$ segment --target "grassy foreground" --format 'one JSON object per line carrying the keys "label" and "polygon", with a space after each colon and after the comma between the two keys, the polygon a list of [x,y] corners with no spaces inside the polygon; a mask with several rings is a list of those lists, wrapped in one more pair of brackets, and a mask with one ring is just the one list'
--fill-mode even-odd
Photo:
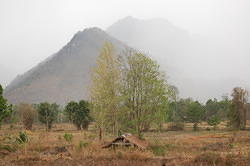
{"label": "grassy foreground", "polygon": [[[27,143],[20,144],[16,145],[15,140],[22,128],[17,126],[13,129],[9,129],[9,126],[4,126],[0,131],[0,166],[12,165],[14,166],[43,165],[63,166],[67,165],[116,166],[116,165],[123,166],[127,165],[142,166],[161,166],[165,165],[176,166],[182,165],[185,166],[194,165],[201,166],[212,165],[233,166],[237,165],[244,166],[250,165],[250,131],[228,131],[221,125],[217,131],[206,131],[206,124],[201,125],[200,131],[195,132],[190,130],[191,124],[187,124],[185,131],[176,131],[150,132],[144,133],[144,138],[151,144],[147,150],[143,151],[137,149],[121,147],[114,149],[100,149],[103,142],[99,142],[95,131],[91,129],[88,131],[76,131],[73,125],[67,124],[56,124],[51,132],[45,132],[43,126],[35,126],[33,131],[25,131],[29,139]],[[108,141],[114,137],[106,136],[103,140]]]}

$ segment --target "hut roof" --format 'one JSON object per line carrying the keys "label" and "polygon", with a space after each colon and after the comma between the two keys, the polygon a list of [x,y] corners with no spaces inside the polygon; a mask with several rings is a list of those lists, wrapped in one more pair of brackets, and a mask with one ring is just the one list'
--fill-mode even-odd
{"label": "hut roof", "polygon": [[111,145],[115,145],[120,142],[121,145],[133,145],[141,149],[146,149],[148,145],[148,143],[144,140],[139,139],[138,137],[132,135],[132,134],[126,133],[128,134],[124,134],[116,138],[112,141],[103,146],[103,148],[107,148],[113,146]]}

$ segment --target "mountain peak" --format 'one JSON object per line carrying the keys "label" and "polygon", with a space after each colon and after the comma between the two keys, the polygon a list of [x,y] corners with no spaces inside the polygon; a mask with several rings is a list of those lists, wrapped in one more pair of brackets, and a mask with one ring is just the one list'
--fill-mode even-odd
{"label": "mountain peak", "polygon": [[46,101],[51,102],[56,102],[60,104],[64,104],[72,100],[76,100],[87,99],[88,95],[88,88],[90,81],[90,73],[91,69],[95,64],[96,58],[105,41],[112,43],[118,52],[123,52],[121,51],[127,47],[124,44],[109,35],[104,31],[96,27],[88,28],[77,32],[67,44],[55,54],[45,60],[38,65],[12,81],[7,87],[4,95],[11,103],[16,104],[23,102],[28,103],[38,103]]}
{"label": "mountain peak", "polygon": [[90,27],[92,28],[87,28],[81,31],[79,31],[75,34],[71,40],[72,41],[76,40],[83,37],[84,35],[93,34],[106,34],[106,32],[101,29],[97,27]]}
{"label": "mountain peak", "polygon": [[114,26],[114,24],[134,22],[135,23],[148,23],[146,22],[151,23],[158,23],[156,22],[160,23],[171,24],[167,19],[159,17],[157,17],[149,19],[142,19],[130,16],[126,16],[128,17],[125,17],[119,20],[113,24]]}
{"label": "mountain peak", "polygon": [[82,31],[84,33],[107,33],[100,28],[96,27],[89,27],[91,28],[87,28]]}

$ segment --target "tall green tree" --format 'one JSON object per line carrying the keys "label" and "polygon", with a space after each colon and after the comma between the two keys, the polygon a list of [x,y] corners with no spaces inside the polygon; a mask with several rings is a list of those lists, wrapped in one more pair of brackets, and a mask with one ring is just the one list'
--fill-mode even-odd
{"label": "tall green tree", "polygon": [[227,97],[222,97],[224,98],[220,101],[219,101],[216,99],[210,99],[206,102],[205,109],[205,113],[206,111],[205,115],[204,120],[208,120],[210,118],[214,116],[216,116],[220,119],[223,120],[227,119],[228,111],[229,113],[230,104],[231,104]]}
{"label": "tall green tree", "polygon": [[135,52],[133,52],[126,57],[125,62],[122,69],[123,81],[122,80],[123,85],[121,93],[122,93],[123,103],[124,107],[122,113],[123,122],[122,125],[127,125],[124,127],[133,129],[140,136],[142,131],[149,128],[152,124],[152,123],[156,122],[159,129],[165,120],[165,112],[167,108],[169,94],[168,93],[168,87],[163,73],[159,69],[159,65],[149,57],[143,54]]}
{"label": "tall green tree", "polygon": [[219,118],[222,120],[226,120],[228,119],[228,115],[230,111],[231,105],[232,104],[230,100],[229,100],[227,96],[223,96],[221,101],[219,101],[220,108],[217,114],[218,114]]}
{"label": "tall green tree", "polygon": [[2,121],[11,114],[12,109],[12,105],[8,105],[7,101],[3,96],[3,89],[0,83],[0,127],[1,129]]}
{"label": "tall green tree", "polygon": [[205,114],[205,119],[207,120],[211,117],[217,115],[220,109],[220,106],[218,101],[216,100],[218,99],[210,99],[206,102],[205,109],[206,113]]}
{"label": "tall green tree", "polygon": [[85,129],[87,129],[90,122],[92,118],[90,117],[89,104],[89,103],[83,100],[82,99],[79,103],[72,101],[67,104],[65,108],[65,112],[69,120],[76,126],[78,130]]}
{"label": "tall green tree", "polygon": [[92,105],[93,115],[95,119],[97,127],[99,130],[99,138],[102,139],[103,134],[105,130],[115,135],[118,134],[118,114],[119,100],[120,78],[120,67],[117,55],[112,44],[105,42],[99,56],[97,57],[96,64],[95,68],[94,68],[91,76],[90,99]]}
{"label": "tall green tree", "polygon": [[46,129],[47,131],[51,130],[53,122],[57,119],[57,117],[59,110],[59,105],[58,105],[55,103],[51,104],[46,102],[42,103],[41,103],[37,105],[38,116],[40,121],[41,122],[45,124],[46,125]]}
{"label": "tall green tree", "polygon": [[189,105],[194,101],[191,98],[183,99],[182,98],[177,101],[172,101],[169,106],[170,106],[170,111],[168,113],[168,121],[173,122],[178,122],[183,121],[181,122],[188,121],[187,116],[188,109]]}
{"label": "tall green tree", "polygon": [[197,101],[191,103],[190,104],[187,109],[187,121],[191,122],[192,124],[193,122],[193,129],[196,131],[198,129],[198,125],[201,121],[204,115],[204,109],[202,105]]}

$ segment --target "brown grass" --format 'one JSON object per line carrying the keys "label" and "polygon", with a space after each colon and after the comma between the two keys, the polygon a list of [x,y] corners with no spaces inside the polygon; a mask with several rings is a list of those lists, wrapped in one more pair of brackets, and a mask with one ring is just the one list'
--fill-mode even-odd
{"label": "brown grass", "polygon": [[[228,131],[221,125],[220,130],[214,131],[205,131],[206,125],[202,126],[200,131],[196,132],[190,130],[191,124],[186,125],[185,131],[171,131],[159,133],[157,132],[150,132],[144,133],[144,137],[150,143],[150,148],[144,151],[133,148],[120,147],[115,149],[100,149],[103,142],[99,142],[96,133],[92,128],[90,131],[76,131],[73,125],[67,124],[57,124],[51,132],[45,132],[44,126],[36,125],[33,131],[26,131],[30,139],[26,146],[26,152],[24,146],[20,146],[14,151],[8,151],[2,146],[0,146],[0,165],[58,165],[62,166],[67,165],[108,165],[112,166],[117,165],[121,166],[126,165],[155,165],[159,166],[164,165],[204,165],[236,165],[245,166],[250,165],[250,131]],[[11,143],[7,141],[6,137],[15,138],[22,128],[19,126],[11,130],[8,126],[4,126],[0,132],[0,145],[11,145]],[[67,142],[63,136],[66,132],[73,135],[72,142]],[[113,137],[106,135],[105,141],[112,140]]]}

